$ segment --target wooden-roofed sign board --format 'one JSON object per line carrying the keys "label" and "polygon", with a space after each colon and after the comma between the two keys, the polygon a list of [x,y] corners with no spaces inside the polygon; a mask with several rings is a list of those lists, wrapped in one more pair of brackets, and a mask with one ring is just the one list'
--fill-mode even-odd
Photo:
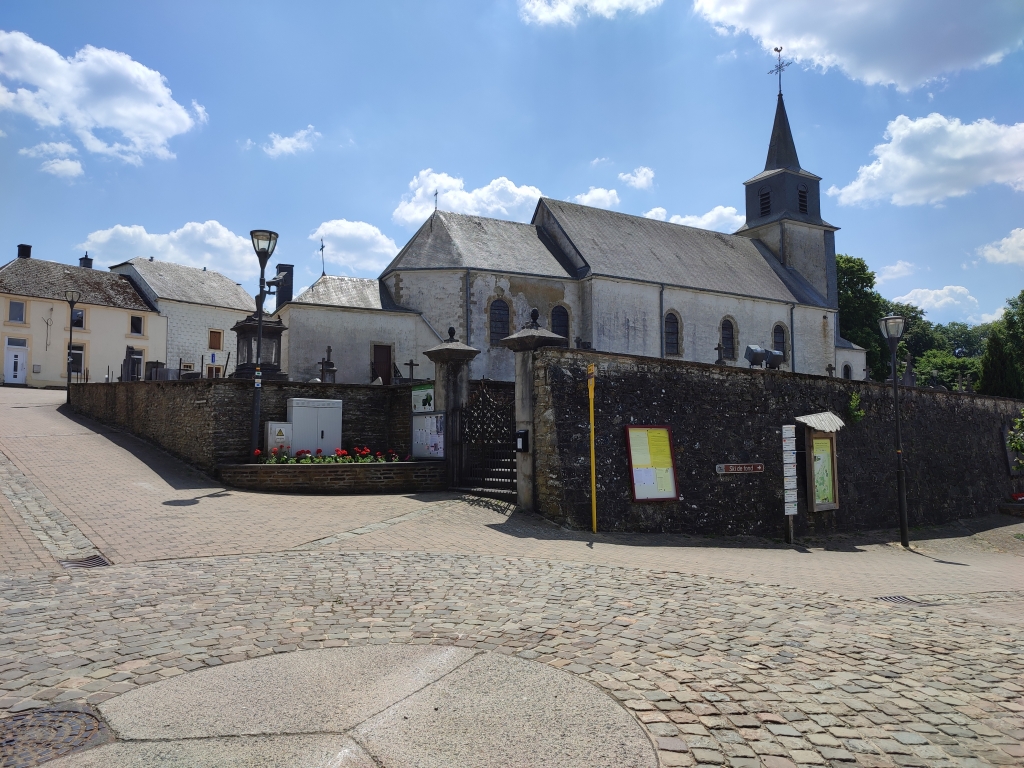
{"label": "wooden-roofed sign board", "polygon": [[810,508],[814,511],[834,510],[839,508],[838,498],[837,463],[835,433],[819,432],[808,428],[805,442],[808,467],[808,498]]}
{"label": "wooden-roofed sign board", "polygon": [[634,501],[666,501],[678,499],[671,434],[670,428],[666,426],[627,426],[626,430]]}

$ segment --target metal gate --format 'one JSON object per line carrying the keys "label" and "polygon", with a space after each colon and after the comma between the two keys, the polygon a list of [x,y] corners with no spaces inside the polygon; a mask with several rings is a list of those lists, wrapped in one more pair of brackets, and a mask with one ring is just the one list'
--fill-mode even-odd
{"label": "metal gate", "polygon": [[515,390],[513,382],[471,381],[469,402],[465,407],[454,412],[453,432],[456,437],[453,485],[458,489],[512,501],[516,500],[516,456],[514,446],[515,424]]}

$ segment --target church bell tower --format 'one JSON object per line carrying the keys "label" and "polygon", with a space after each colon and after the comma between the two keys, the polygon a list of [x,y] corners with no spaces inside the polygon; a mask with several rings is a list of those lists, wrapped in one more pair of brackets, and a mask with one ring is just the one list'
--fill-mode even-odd
{"label": "church bell tower", "polygon": [[787,269],[799,273],[821,296],[829,307],[838,307],[834,235],[837,228],[824,221],[820,214],[820,177],[801,168],[782,94],[780,81],[776,112],[764,171],[745,182],[746,222],[735,234],[760,240]]}

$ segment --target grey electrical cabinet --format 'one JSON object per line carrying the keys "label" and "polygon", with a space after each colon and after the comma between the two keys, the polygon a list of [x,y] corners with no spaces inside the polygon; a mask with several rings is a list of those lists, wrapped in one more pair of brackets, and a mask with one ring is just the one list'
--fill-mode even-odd
{"label": "grey electrical cabinet", "polygon": [[299,398],[288,398],[287,403],[287,420],[292,426],[292,455],[301,450],[308,450],[315,454],[318,448],[325,454],[333,454],[336,449],[342,447],[342,400],[336,400]]}

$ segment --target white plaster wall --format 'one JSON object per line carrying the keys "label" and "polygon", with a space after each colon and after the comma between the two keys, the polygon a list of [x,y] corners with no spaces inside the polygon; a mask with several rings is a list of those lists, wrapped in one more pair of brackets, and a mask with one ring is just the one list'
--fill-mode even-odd
{"label": "white plaster wall", "polygon": [[835,352],[836,356],[836,376],[841,377],[844,364],[849,364],[852,369],[852,378],[855,380],[863,380],[867,378],[866,350],[860,349],[836,348]]}
{"label": "white plaster wall", "polygon": [[[67,363],[66,350],[69,336],[70,310],[67,302],[0,294],[2,309],[0,332],[0,355],[2,355],[8,337],[27,339],[27,384],[34,387],[65,386]],[[103,381],[109,365],[114,381],[119,376],[126,349],[129,345],[143,351],[144,361],[161,360],[166,347],[167,320],[155,313],[79,303],[75,309],[85,309],[85,329],[74,328],[74,343],[84,345],[84,367],[89,370],[90,381]],[[9,303],[11,299],[26,303],[26,324],[7,323]],[[129,333],[131,315],[144,317],[144,333],[140,336]],[[46,320],[51,320],[48,347]],[[34,365],[40,365],[40,374],[31,373]],[[0,379],[4,371],[0,365]]]}
{"label": "white plaster wall", "polygon": [[[163,358],[169,368],[177,368],[179,358],[185,363],[193,363],[196,371],[200,370],[200,363],[210,364],[211,354],[216,354],[216,365],[230,364],[222,375],[230,375],[235,369],[237,358],[237,336],[231,329],[234,324],[242,320],[249,314],[244,311],[165,300],[160,301],[158,307],[167,320],[167,343]],[[208,347],[210,330],[223,330],[223,349],[214,351]]]}
{"label": "white plaster wall", "polygon": [[283,336],[282,367],[291,381],[306,381],[320,377],[319,361],[325,356],[328,344],[332,347],[332,359],[337,367],[336,382],[370,384],[372,349],[375,344],[392,346],[392,359],[398,364],[404,376],[408,376],[408,368],[401,365],[411,359],[420,365],[414,369],[417,379],[433,379],[435,366],[422,353],[441,341],[418,314],[383,311],[287,304],[278,315],[288,329]]}
{"label": "white plaster wall", "polygon": [[465,270],[416,270],[392,273],[384,281],[395,301],[399,306],[422,313],[423,319],[433,327],[441,337],[447,338],[447,329],[453,326],[456,330],[456,338],[465,343],[467,339],[465,324],[465,295],[464,291]]}

